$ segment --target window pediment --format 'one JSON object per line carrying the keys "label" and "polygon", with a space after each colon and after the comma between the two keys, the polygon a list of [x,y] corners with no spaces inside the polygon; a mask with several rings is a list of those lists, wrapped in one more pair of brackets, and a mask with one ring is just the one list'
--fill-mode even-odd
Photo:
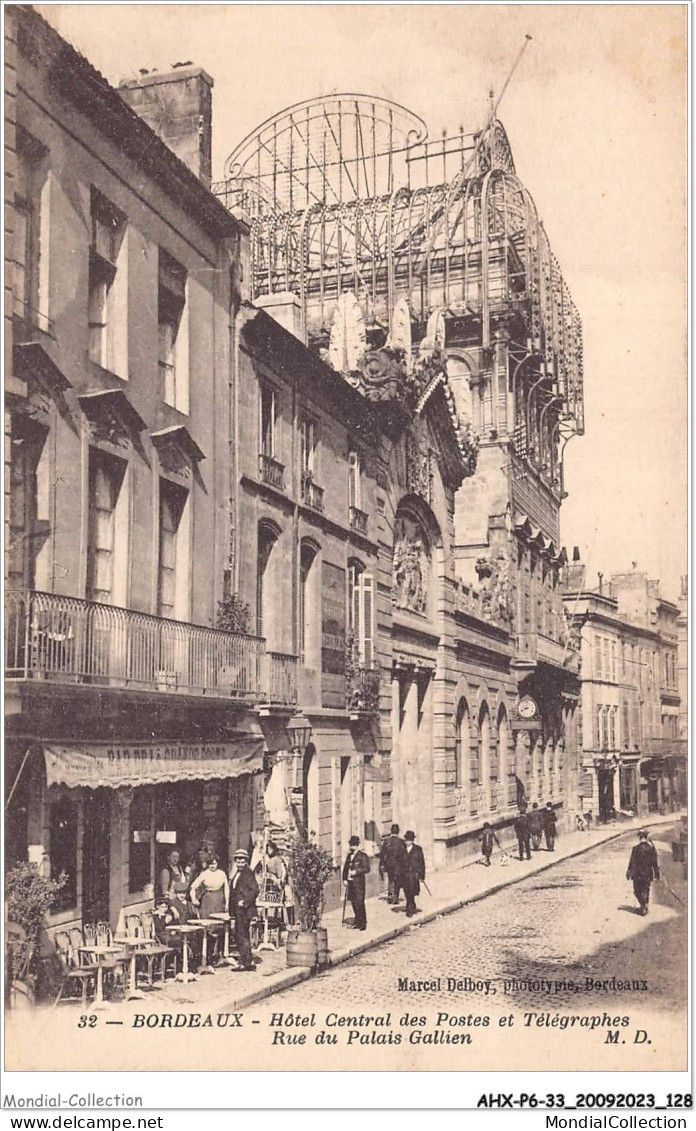
{"label": "window pediment", "polygon": [[151,433],[151,440],[158,453],[161,470],[165,473],[187,480],[191,479],[199,462],[205,459],[205,455],[193,439],[188,429],[182,425],[176,425]]}
{"label": "window pediment", "polygon": [[139,434],[146,428],[146,424],[121,390],[101,390],[80,395],[78,401],[89,422],[92,441],[98,444],[103,443],[127,452],[139,438]]}

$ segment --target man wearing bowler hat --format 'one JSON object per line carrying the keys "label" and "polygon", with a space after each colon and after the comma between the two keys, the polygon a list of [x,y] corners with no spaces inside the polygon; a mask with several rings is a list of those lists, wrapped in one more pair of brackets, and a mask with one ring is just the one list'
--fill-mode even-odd
{"label": "man wearing bowler hat", "polygon": [[230,898],[229,911],[235,922],[235,942],[239,956],[239,969],[254,970],[250,939],[250,924],[256,913],[256,898],[259,892],[258,884],[249,864],[249,854],[244,848],[238,848],[233,855],[233,866],[230,876]]}
{"label": "man wearing bowler hat", "polygon": [[405,848],[402,860],[401,883],[406,900],[406,917],[412,917],[417,911],[415,900],[420,891],[420,882],[425,880],[425,867],[424,854],[422,848],[415,844],[415,833],[411,830],[407,830],[404,835]]}
{"label": "man wearing bowler hat", "polygon": [[355,835],[349,838],[349,849],[343,869],[342,876],[343,880],[346,884],[346,894],[354,911],[354,928],[360,930],[366,930],[367,924],[365,902],[365,875],[370,872],[370,861],[366,854],[360,850],[360,838]]}

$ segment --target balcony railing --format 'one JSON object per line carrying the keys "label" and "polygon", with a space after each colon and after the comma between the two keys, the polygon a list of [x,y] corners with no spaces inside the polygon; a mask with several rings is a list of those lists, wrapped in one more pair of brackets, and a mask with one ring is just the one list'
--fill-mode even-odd
{"label": "balcony railing", "polygon": [[350,523],[351,528],[363,535],[367,535],[368,519],[368,515],[357,507],[351,506],[349,511]]}
{"label": "balcony railing", "polygon": [[380,668],[373,666],[352,666],[347,662],[346,679],[346,705],[349,712],[376,713],[379,709],[380,685]]}
{"label": "balcony railing", "polygon": [[270,684],[275,677],[271,655],[266,656],[264,639],[161,618],[117,607],[40,592],[8,592],[5,602],[5,672],[7,680],[39,680],[198,694],[255,701],[268,697]]}
{"label": "balcony railing", "polygon": [[306,505],[319,512],[324,512],[323,489],[319,486],[309,476],[303,476],[301,480],[301,495],[303,501]]}
{"label": "balcony railing", "polygon": [[264,697],[270,705],[293,706],[298,703],[298,656],[268,651],[266,655],[264,687]]}
{"label": "balcony railing", "polygon": [[270,456],[264,454],[260,454],[259,459],[259,473],[262,481],[267,484],[281,491],[285,491],[284,476],[284,465]]}

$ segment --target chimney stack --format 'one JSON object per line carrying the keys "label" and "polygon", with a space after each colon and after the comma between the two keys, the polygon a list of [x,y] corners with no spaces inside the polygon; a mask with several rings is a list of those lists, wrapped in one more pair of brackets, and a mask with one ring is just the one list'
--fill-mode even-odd
{"label": "chimney stack", "polygon": [[201,68],[186,64],[174,64],[171,72],[141,72],[139,78],[120,82],[118,91],[123,100],[146,122],[161,139],[209,189],[211,184],[212,164],[212,95],[213,79]]}

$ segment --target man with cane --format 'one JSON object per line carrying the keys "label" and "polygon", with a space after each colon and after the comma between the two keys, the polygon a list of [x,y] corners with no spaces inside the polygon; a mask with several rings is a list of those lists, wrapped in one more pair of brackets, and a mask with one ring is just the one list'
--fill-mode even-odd
{"label": "man with cane", "polygon": [[399,824],[392,824],[391,831],[384,839],[382,843],[379,858],[379,868],[380,878],[383,879],[385,872],[388,878],[388,889],[387,900],[388,904],[395,904],[399,902],[400,883],[399,879],[405,846],[399,834]]}
{"label": "man with cane", "polygon": [[415,835],[413,831],[409,830],[404,833],[405,848],[402,860],[401,883],[406,900],[406,917],[412,917],[417,911],[415,899],[420,890],[420,882],[425,883],[425,862],[422,848],[414,843]]}
{"label": "man with cane", "polygon": [[346,894],[344,900],[344,916],[345,914],[345,900],[350,900],[354,914],[354,928],[360,930],[366,930],[367,924],[365,902],[365,875],[370,872],[370,862],[366,854],[359,849],[361,839],[355,835],[350,837],[349,844],[349,849],[343,869],[342,878],[346,885]]}
{"label": "man with cane", "polygon": [[639,842],[632,850],[626,875],[626,880],[632,880],[634,893],[639,905],[639,914],[647,916],[651,882],[660,878],[660,871],[655,847],[651,842],[647,831],[643,829],[638,832]]}

